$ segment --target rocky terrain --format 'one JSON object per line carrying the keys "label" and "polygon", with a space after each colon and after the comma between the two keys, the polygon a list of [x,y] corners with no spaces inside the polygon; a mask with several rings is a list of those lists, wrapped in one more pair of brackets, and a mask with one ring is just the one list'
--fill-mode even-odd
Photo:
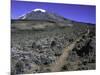
{"label": "rocky terrain", "polygon": [[[51,20],[49,16],[49,19],[41,20],[44,18],[40,19],[32,19],[32,16],[31,19],[27,19],[25,16],[23,20],[22,16],[19,20],[12,20],[11,25],[11,73],[12,75],[19,74],[27,74],[38,73],[51,72],[68,71],[87,70],[92,70],[96,68],[96,58],[95,60],[96,54],[95,56],[96,49],[95,44],[96,46],[95,31],[95,25],[90,24],[86,23],[82,23],[69,20],[62,18],[59,19],[61,20],[55,19],[57,18]],[[33,13],[33,12],[31,13],[32,15]],[[34,13],[35,15],[36,13],[36,12]],[[39,12],[38,12],[39,14],[41,13]]]}

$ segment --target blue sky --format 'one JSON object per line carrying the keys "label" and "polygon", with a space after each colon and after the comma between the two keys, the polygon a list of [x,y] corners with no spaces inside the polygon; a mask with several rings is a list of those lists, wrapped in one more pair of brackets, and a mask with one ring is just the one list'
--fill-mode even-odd
{"label": "blue sky", "polygon": [[76,21],[88,23],[92,23],[95,24],[96,22],[96,6],[84,5],[69,4],[65,4],[55,3],[51,3],[37,2],[32,2],[18,1],[12,1],[11,8],[11,17],[12,19],[16,19],[20,16],[28,12],[37,8],[39,8],[47,10],[48,12],[52,12],[62,16],[68,19],[75,20]]}

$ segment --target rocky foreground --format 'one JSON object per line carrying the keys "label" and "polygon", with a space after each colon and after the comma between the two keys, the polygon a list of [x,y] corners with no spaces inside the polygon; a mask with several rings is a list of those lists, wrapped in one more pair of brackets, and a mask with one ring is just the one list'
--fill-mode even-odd
{"label": "rocky foreground", "polygon": [[88,24],[75,22],[73,21],[71,24],[69,21],[67,25],[66,25],[62,23],[57,23],[45,21],[29,21],[21,20],[23,21],[18,21],[14,20],[16,21],[12,21],[11,30],[11,73],[12,75],[19,74],[27,74],[38,73],[51,72],[68,71],[87,70],[91,70],[95,69],[96,61],[95,56],[96,49],[95,44],[96,46],[95,40],[96,42],[95,35],[95,25]]}

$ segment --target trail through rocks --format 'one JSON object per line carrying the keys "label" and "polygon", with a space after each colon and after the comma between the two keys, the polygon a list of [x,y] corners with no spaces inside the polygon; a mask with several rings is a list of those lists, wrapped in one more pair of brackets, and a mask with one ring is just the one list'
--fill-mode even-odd
{"label": "trail through rocks", "polygon": [[[75,46],[77,42],[78,41],[82,38],[81,35],[80,37],[70,44],[69,46],[65,47],[62,54],[57,61],[51,64],[50,68],[52,72],[56,72],[61,70],[61,68],[66,62],[65,63],[67,56],[68,58],[69,51],[71,51]],[[89,33],[89,29],[85,35],[86,37]]]}

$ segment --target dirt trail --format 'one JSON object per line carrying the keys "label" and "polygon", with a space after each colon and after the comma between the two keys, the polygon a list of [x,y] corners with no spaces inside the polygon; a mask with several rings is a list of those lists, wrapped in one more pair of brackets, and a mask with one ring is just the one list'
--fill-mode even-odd
{"label": "dirt trail", "polygon": [[79,39],[75,41],[70,45],[64,48],[63,53],[55,63],[51,64],[51,67],[50,68],[52,72],[59,71],[61,70],[61,68],[65,63],[66,58],[68,57],[69,51],[73,49],[74,48],[77,41],[81,39],[79,37]]}
{"label": "dirt trail", "polygon": [[[73,44],[68,45],[70,46],[65,47],[62,54],[57,61],[51,64],[50,67],[51,71],[54,72],[60,71],[62,66],[64,65],[67,57],[68,57],[69,51],[70,51],[74,48],[76,43],[78,42],[76,41],[79,41],[82,37],[81,36],[73,42],[71,43]],[[89,29],[85,35],[86,37],[89,33]]]}
{"label": "dirt trail", "polygon": [[[75,45],[77,42],[78,41],[82,38],[82,34],[80,37],[73,42],[71,42],[73,43],[68,46],[64,48],[63,53],[58,59],[57,61],[51,64],[50,69],[52,72],[56,72],[61,70],[61,68],[66,62],[65,63],[67,56],[68,58],[69,51],[71,51],[75,46]],[[89,32],[89,28],[87,32],[85,35],[86,37],[88,35],[90,31]]]}

